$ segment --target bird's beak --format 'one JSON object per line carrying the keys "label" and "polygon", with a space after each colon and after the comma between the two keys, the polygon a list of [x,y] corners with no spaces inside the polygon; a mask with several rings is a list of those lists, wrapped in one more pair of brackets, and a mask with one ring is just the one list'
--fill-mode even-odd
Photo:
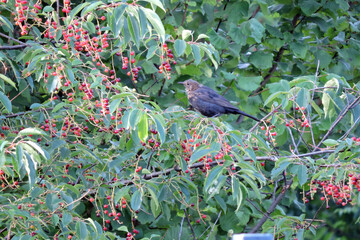
{"label": "bird's beak", "polygon": [[186,83],[182,82],[178,82],[178,84],[180,84],[184,85]]}

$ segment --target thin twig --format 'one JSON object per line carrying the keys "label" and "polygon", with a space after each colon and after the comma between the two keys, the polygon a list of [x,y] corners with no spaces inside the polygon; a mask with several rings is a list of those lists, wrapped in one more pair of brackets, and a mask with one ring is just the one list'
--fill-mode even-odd
{"label": "thin twig", "polygon": [[269,217],[271,213],[275,210],[276,207],[280,202],[285,195],[288,189],[289,189],[293,182],[293,178],[291,178],[288,184],[284,185],[284,186],[281,192],[273,202],[268,210],[267,209],[266,215],[264,215],[253,229],[251,229],[250,233],[254,233],[258,231],[266,221]]}
{"label": "thin twig", "polygon": [[[218,32],[218,31],[223,20],[223,18],[220,19],[215,31]],[[230,0],[227,0],[227,1],[224,6],[223,11],[225,11],[228,3],[229,3]]]}
{"label": "thin twig", "polygon": [[[265,213],[260,209],[252,202],[248,199],[246,199],[253,207],[261,213],[261,214],[265,215],[268,213]],[[269,216],[268,216],[270,220],[274,221],[274,219]]]}
{"label": "thin twig", "polygon": [[308,228],[311,226],[318,214],[321,209],[324,205],[326,201],[322,201],[324,202],[322,204],[316,212],[314,216],[311,221],[307,227]]}
{"label": "thin twig", "polygon": [[263,81],[261,82],[259,87],[250,94],[250,96],[254,96],[257,95],[268,82],[272,76],[275,71],[277,67],[278,63],[282,57],[282,56],[284,52],[285,48],[286,47],[282,46],[277,53],[277,54],[273,62],[272,66],[268,72],[269,73],[265,76]]}
{"label": "thin twig", "polygon": [[356,105],[359,103],[360,97],[359,95],[353,102],[346,107],[333,123],[331,127],[330,127],[328,131],[322,139],[318,144],[314,150],[319,149],[320,145],[327,139],[334,129],[339,122],[340,122],[350,109],[351,109]]}
{"label": "thin twig", "polygon": [[182,27],[185,21],[187,12],[188,4],[187,3],[183,4],[185,5],[185,7],[182,20],[180,27],[181,25]]}
{"label": "thin twig", "polygon": [[353,129],[358,123],[360,119],[360,116],[359,116],[354,123],[342,137],[339,138],[342,139],[343,139],[347,137]]}
{"label": "thin twig", "polygon": [[82,172],[78,177],[74,184],[74,185],[78,184],[79,180],[80,182],[80,177],[88,170],[97,165],[97,163],[95,163],[91,165],[83,170]]}
{"label": "thin twig", "polygon": [[192,226],[186,210],[185,208],[184,210],[185,216],[187,220],[189,226],[191,230],[193,237],[194,240],[196,240],[196,236],[194,230]]}
{"label": "thin twig", "polygon": [[181,222],[179,234],[179,240],[181,240],[181,236],[183,224],[185,217],[185,215],[184,215]]}
{"label": "thin twig", "polygon": [[[294,151],[297,153],[295,154],[299,154],[295,141],[295,140],[290,127],[288,126],[286,126],[288,130],[291,137],[292,142],[295,148]],[[286,112],[284,112],[284,117],[286,122],[288,122],[287,115],[286,117]]]}
{"label": "thin twig", "polygon": [[29,44],[19,41],[19,40],[12,37],[6,35],[0,32],[0,36],[7,38],[10,40],[14,41],[22,45],[31,46]]}
{"label": "thin twig", "polygon": [[214,223],[208,236],[206,239],[207,240],[208,240],[211,235],[211,234],[213,231],[215,226],[221,215],[222,212],[221,209],[216,220]]}

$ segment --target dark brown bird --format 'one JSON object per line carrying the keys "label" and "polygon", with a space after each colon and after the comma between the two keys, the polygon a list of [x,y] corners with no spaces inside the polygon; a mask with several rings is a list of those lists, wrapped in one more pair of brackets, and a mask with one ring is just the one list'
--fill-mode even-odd
{"label": "dark brown bird", "polygon": [[[190,79],[183,82],[178,82],[184,85],[189,102],[193,108],[199,112],[203,115],[207,117],[215,117],[219,116],[223,114],[239,114],[253,119],[257,121],[261,121],[259,119],[240,110],[236,107],[231,104],[226,98],[220,95],[212,89],[201,84],[196,81]],[[238,122],[241,118],[239,116]]]}

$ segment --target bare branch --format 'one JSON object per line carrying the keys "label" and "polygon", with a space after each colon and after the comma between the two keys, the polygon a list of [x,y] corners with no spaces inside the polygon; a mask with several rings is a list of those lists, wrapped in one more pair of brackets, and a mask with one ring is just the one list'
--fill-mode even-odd
{"label": "bare branch", "polygon": [[267,211],[266,213],[260,220],[257,224],[250,232],[250,233],[254,233],[258,231],[266,221],[269,217],[271,213],[275,210],[276,207],[280,202],[285,195],[288,189],[289,189],[293,182],[293,178],[291,178],[288,184],[284,186],[281,192],[273,202],[270,207]]}

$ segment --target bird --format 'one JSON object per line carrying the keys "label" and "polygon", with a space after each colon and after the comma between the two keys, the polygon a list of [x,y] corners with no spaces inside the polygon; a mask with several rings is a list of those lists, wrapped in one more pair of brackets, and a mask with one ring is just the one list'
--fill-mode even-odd
{"label": "bird", "polygon": [[214,90],[197,82],[197,81],[190,79],[178,83],[184,85],[189,102],[192,108],[199,112],[203,115],[207,117],[217,117],[223,114],[240,114],[239,118],[238,118],[237,122],[241,121],[242,116],[246,116],[256,121],[260,121],[259,119],[253,116],[242,111],[236,107],[231,104],[226,98],[219,94]]}

